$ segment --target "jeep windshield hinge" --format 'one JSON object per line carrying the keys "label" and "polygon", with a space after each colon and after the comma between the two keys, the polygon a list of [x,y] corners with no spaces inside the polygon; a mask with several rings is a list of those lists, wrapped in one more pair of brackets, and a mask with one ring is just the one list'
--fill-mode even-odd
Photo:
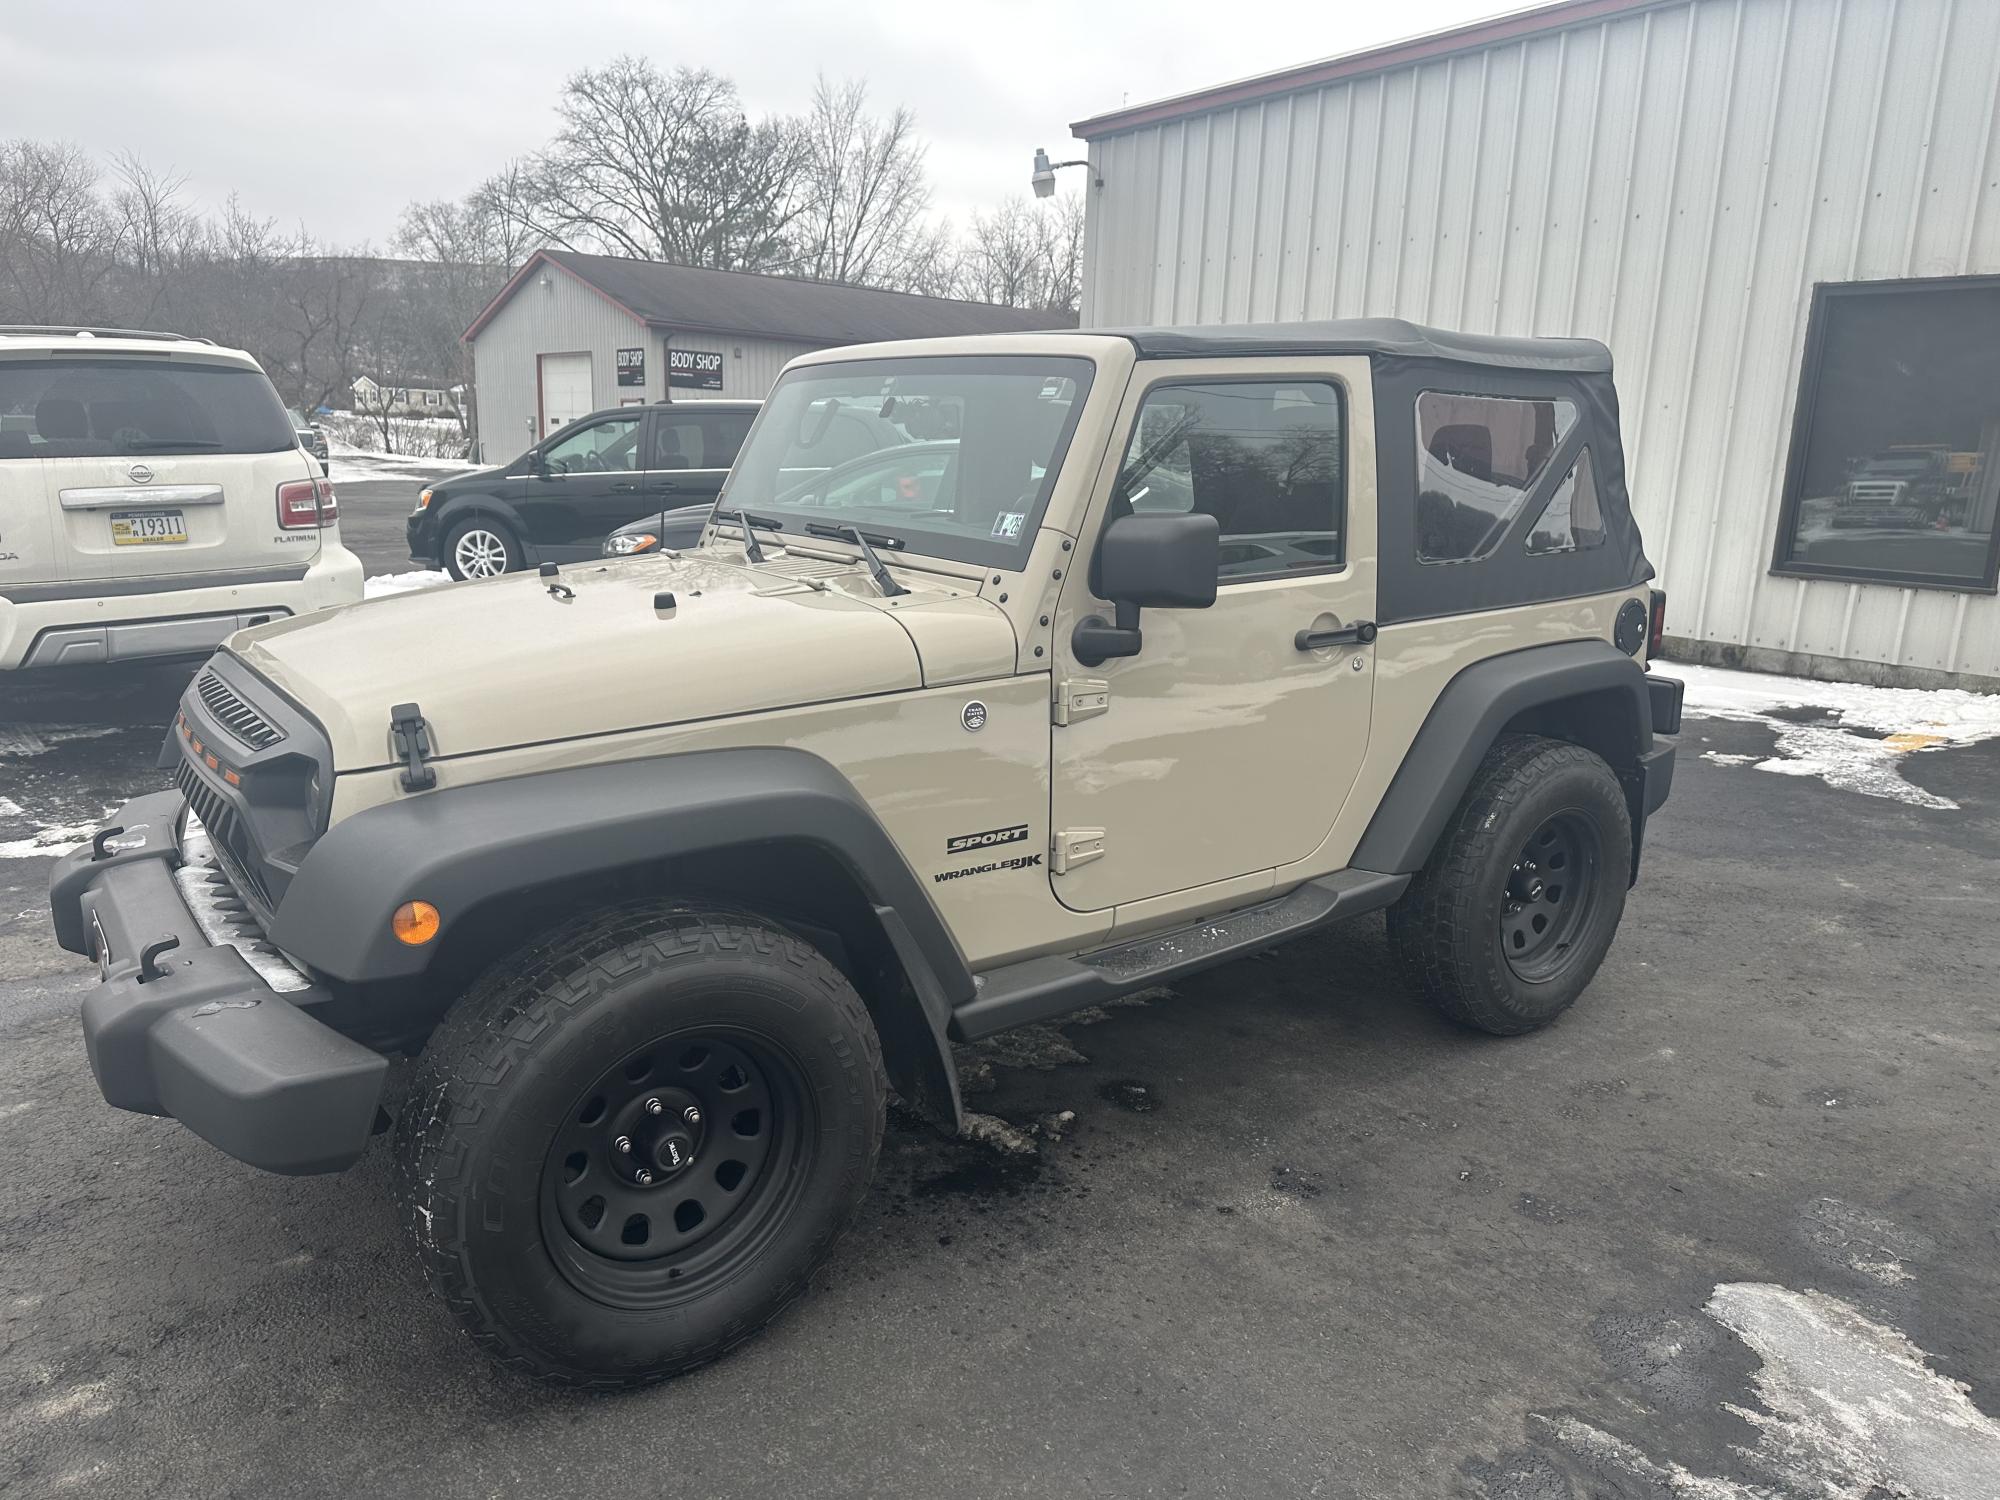
{"label": "jeep windshield hinge", "polygon": [[396,756],[405,762],[400,781],[403,790],[413,792],[431,789],[437,780],[434,770],[426,764],[425,757],[434,753],[428,725],[416,703],[406,703],[392,707],[391,732],[393,749]]}
{"label": "jeep windshield hinge", "polygon": [[1065,726],[1108,712],[1110,693],[1109,682],[1101,679],[1071,678],[1058,681],[1052,716],[1055,725]]}

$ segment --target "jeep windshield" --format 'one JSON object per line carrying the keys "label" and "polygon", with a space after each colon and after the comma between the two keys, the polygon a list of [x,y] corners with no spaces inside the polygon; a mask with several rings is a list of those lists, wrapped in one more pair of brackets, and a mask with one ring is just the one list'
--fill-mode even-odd
{"label": "jeep windshield", "polygon": [[814,365],[786,373],[769,396],[718,500],[718,515],[743,508],[787,534],[808,535],[808,527],[859,527],[875,545],[986,566],[1019,566],[1025,559],[1092,377],[1092,364],[1077,357],[939,355]]}

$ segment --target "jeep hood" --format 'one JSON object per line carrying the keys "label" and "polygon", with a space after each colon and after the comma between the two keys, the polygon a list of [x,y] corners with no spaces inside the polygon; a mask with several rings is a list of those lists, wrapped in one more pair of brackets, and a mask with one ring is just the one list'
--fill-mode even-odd
{"label": "jeep hood", "polygon": [[[232,638],[227,648],[318,720],[331,739],[338,772],[391,764],[389,724],[393,706],[415,702],[431,726],[434,755],[452,757],[551,739],[570,739],[892,692],[1014,671],[1016,638],[1004,612],[954,581],[898,570],[909,594],[882,600],[863,570],[844,560],[781,555],[765,566],[750,566],[732,555],[693,554],[574,564],[550,581],[527,573],[391,596],[258,627]],[[671,592],[673,608],[655,609],[655,596]]]}

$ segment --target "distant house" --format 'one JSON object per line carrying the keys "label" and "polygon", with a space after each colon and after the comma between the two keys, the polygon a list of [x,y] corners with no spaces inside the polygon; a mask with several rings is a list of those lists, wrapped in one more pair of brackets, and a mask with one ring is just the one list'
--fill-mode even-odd
{"label": "distant house", "polygon": [[871,341],[1075,327],[1074,313],[1013,308],[805,279],[701,268],[547,249],[530,256],[463,335],[475,358],[479,438],[486,459],[502,462],[567,423],[600,408],[684,399],[764,397],[789,359],[812,350]]}
{"label": "distant house", "polygon": [[444,415],[456,407],[455,388],[439,383],[395,377],[379,381],[363,374],[352,382],[354,406],[357,411],[376,412],[385,408],[396,413]]}

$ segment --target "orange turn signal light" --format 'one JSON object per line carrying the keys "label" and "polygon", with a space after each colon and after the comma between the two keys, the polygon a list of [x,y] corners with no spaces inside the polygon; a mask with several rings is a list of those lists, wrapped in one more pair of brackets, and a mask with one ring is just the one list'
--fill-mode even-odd
{"label": "orange turn signal light", "polygon": [[436,907],[425,901],[412,901],[401,904],[392,915],[391,925],[395,938],[408,946],[420,946],[429,942],[437,935],[442,920]]}

